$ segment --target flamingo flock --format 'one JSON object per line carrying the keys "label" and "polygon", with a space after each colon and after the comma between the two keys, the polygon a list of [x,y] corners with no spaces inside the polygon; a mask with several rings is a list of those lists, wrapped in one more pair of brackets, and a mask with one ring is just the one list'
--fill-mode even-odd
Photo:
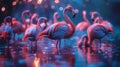
{"label": "flamingo flock", "polygon": [[[15,42],[17,40],[15,35],[18,34],[24,34],[21,39],[20,41],[25,42],[28,40],[31,41],[36,41],[36,42],[43,37],[48,38],[52,40],[56,40],[58,42],[54,45],[56,45],[56,49],[59,51],[61,47],[61,40],[64,39],[68,39],[72,37],[77,35],[74,35],[75,31],[81,31],[81,33],[87,31],[87,33],[82,35],[83,36],[78,38],[80,39],[77,41],[76,41],[79,47],[81,47],[83,45],[88,47],[92,47],[92,42],[96,39],[98,39],[100,42],[101,44],[101,39],[108,35],[110,32],[114,32],[112,25],[110,22],[105,20],[101,17],[99,12],[93,11],[95,12],[90,12],[90,16],[91,16],[92,23],[86,18],[87,13],[84,9],[82,12],[83,20],[85,21],[79,22],[75,27],[74,21],[76,20],[71,20],[71,19],[67,14],[67,12],[70,12],[73,17],[71,18],[78,18],[74,16],[77,15],[74,10],[74,8],[70,5],[69,5],[65,7],[63,11],[63,17],[64,17],[63,21],[58,21],[58,20],[60,17],[58,12],[55,12],[52,19],[53,19],[52,23],[50,23],[46,17],[38,17],[40,16],[36,13],[32,13],[28,10],[23,11],[22,14],[21,13],[23,23],[22,23],[18,20],[16,18],[12,17],[9,16],[4,19],[4,21],[0,27],[0,37],[4,39],[9,41],[12,40]],[[25,18],[25,15],[29,16],[27,17],[29,18]],[[37,42],[35,45],[37,46]],[[81,35],[80,33],[79,35]]]}

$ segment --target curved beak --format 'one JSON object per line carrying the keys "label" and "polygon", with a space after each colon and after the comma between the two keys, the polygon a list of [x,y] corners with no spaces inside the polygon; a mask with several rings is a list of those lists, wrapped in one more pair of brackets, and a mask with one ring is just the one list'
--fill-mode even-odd
{"label": "curved beak", "polygon": [[109,30],[108,31],[112,33],[113,35],[114,31],[112,27],[111,27],[107,29]]}
{"label": "curved beak", "polygon": [[76,15],[75,11],[73,9],[72,11],[72,17],[74,18]]}

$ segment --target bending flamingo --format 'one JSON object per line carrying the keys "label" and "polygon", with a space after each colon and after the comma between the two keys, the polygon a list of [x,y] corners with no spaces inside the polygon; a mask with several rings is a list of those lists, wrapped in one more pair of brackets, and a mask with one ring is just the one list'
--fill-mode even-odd
{"label": "bending flamingo", "polygon": [[77,23],[76,30],[84,31],[88,29],[87,28],[91,25],[89,21],[86,17],[86,11],[83,11],[82,14],[84,21],[83,21],[78,24]]}
{"label": "bending flamingo", "polygon": [[41,38],[40,37],[45,35],[47,37],[51,39],[57,40],[56,48],[59,50],[60,46],[61,45],[57,43],[60,43],[60,40],[65,38],[69,38],[74,34],[75,30],[75,26],[71,20],[66,14],[67,11],[73,12],[72,13],[74,17],[75,12],[74,14],[72,6],[69,5],[64,9],[63,14],[65,19],[67,23],[63,22],[55,23],[50,26],[46,29],[37,35],[37,38]]}
{"label": "bending flamingo", "polygon": [[[101,39],[107,35],[111,32],[113,32],[112,25],[109,23],[105,23],[107,24],[103,26],[103,25],[98,24],[94,24],[89,27],[87,31],[88,33],[87,37],[85,36],[84,36],[80,39],[84,41],[86,39],[87,39],[84,43],[85,46],[87,43],[87,46],[90,46],[92,43],[94,39],[99,39],[100,41],[100,45],[101,43]],[[83,44],[81,42],[83,41],[80,41],[79,44],[79,45]]]}

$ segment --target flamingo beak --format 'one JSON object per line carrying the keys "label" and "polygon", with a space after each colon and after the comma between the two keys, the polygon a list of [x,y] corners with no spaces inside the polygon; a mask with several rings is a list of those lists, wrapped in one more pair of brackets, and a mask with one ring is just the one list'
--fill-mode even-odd
{"label": "flamingo beak", "polygon": [[112,27],[111,27],[107,29],[109,30],[107,31],[112,32],[113,35],[114,31]]}
{"label": "flamingo beak", "polygon": [[76,15],[75,11],[73,9],[72,11],[72,17],[74,18]]}

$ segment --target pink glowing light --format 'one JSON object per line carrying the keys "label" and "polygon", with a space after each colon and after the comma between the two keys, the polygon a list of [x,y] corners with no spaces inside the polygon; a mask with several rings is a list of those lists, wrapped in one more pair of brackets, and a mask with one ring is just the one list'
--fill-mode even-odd
{"label": "pink glowing light", "polygon": [[18,3],[15,1],[13,1],[12,4],[14,6]]}
{"label": "pink glowing light", "polygon": [[44,1],[42,0],[38,0],[37,3],[38,4],[40,4]]}
{"label": "pink glowing light", "polygon": [[2,8],[1,8],[2,13],[3,12],[7,9],[3,6]]}
{"label": "pink glowing light", "polygon": [[58,0],[53,1],[58,4],[60,1]]}

